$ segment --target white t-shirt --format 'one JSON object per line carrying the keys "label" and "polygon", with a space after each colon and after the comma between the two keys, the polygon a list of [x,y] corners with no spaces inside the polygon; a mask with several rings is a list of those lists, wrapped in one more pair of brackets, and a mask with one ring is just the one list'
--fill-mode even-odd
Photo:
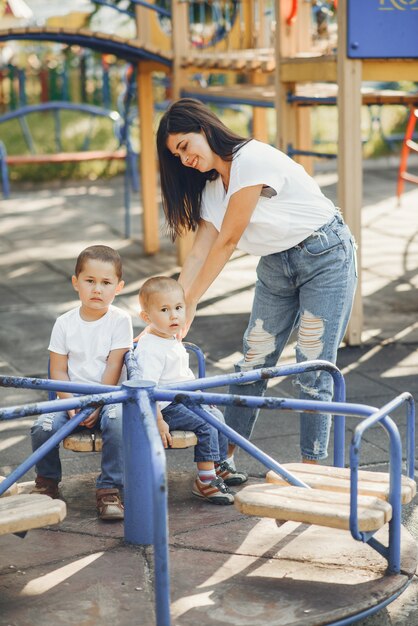
{"label": "white t-shirt", "polygon": [[314,179],[298,164],[276,148],[256,140],[251,140],[235,154],[231,166],[229,187],[225,193],[221,177],[206,183],[202,196],[201,218],[213,224],[219,232],[231,196],[242,188],[262,184],[264,187],[250,221],[237,246],[241,250],[257,256],[263,256],[287,250],[304,240],[316,230],[328,222],[337,211],[332,201],[325,197]]}
{"label": "white t-shirt", "polygon": [[95,321],[85,321],[80,316],[80,307],[71,310],[57,318],[52,331],[49,347],[49,351],[68,356],[68,375],[71,382],[100,383],[105,369],[109,353],[113,350],[132,347],[133,339],[132,321],[129,314],[112,305],[103,317]]}
{"label": "white t-shirt", "polygon": [[[186,349],[181,342],[174,337],[171,339],[159,337],[148,332],[139,339],[134,353],[139,370],[139,374],[141,379],[155,382],[159,386],[181,381],[194,380],[195,376],[189,366],[189,356]],[[160,410],[167,406],[170,402],[159,402]]]}

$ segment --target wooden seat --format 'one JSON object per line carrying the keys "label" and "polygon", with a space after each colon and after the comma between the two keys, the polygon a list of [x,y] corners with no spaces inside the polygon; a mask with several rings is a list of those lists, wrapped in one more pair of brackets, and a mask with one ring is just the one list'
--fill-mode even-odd
{"label": "wooden seat", "polygon": [[[349,530],[350,508],[350,495],[345,493],[290,486],[283,486],[265,483],[260,485],[252,485],[244,488],[235,495],[235,507],[243,514],[261,517],[267,517],[283,521],[292,521],[340,529]],[[358,527],[361,532],[376,531],[390,521],[392,514],[392,508],[390,504],[380,498],[369,496],[358,496]]]}
{"label": "wooden seat", "polygon": [[172,431],[171,434],[172,438],[172,442],[171,449],[178,449],[192,447],[197,444],[197,438],[195,434],[191,431]]}
{"label": "wooden seat", "polygon": [[56,499],[51,499],[49,496],[37,494],[27,494],[23,495],[14,495],[0,499],[0,534],[17,533],[58,523],[64,519],[66,515],[66,505],[62,500]]}
{"label": "wooden seat", "polygon": [[78,432],[72,433],[63,440],[63,447],[66,449],[78,452],[102,452],[102,437],[101,432],[84,430]]}
{"label": "wooden seat", "polygon": [[[63,445],[65,449],[67,449],[78,452],[100,452],[102,449],[102,437],[100,432],[94,431],[90,432],[86,430],[71,434],[63,440]],[[171,433],[172,437],[172,444],[171,449],[179,449],[191,447],[197,445],[197,437],[192,431],[174,431]]]}
{"label": "wooden seat", "polygon": [[[15,495],[19,494],[18,493],[18,487],[17,483],[14,483],[0,496],[3,497]],[[5,481],[5,477],[1,476],[0,477],[0,484],[4,479]]]}
{"label": "wooden seat", "polygon": [[[313,489],[319,489],[344,493],[350,493],[350,468],[339,468],[331,466],[315,465],[299,463],[283,464],[283,467]],[[376,497],[387,500],[389,495],[389,474],[382,472],[375,472],[360,470],[358,473],[358,493],[361,495],[367,495]],[[402,504],[408,503],[412,500],[416,493],[416,484],[414,480],[406,476],[402,476],[401,493],[401,498]],[[282,477],[273,471],[269,471],[266,476],[266,482],[284,485],[289,485]]]}

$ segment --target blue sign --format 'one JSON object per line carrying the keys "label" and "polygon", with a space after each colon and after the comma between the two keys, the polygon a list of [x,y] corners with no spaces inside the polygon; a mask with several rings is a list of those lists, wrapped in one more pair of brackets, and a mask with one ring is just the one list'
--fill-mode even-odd
{"label": "blue sign", "polygon": [[418,58],[418,0],[347,0],[347,23],[348,27],[347,48],[347,56],[351,58]]}

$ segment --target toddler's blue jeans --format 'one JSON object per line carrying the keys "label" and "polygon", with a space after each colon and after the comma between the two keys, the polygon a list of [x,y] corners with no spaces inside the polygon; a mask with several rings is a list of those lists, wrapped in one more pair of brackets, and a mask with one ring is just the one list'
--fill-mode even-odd
{"label": "toddler's blue jeans", "polygon": [[[198,442],[195,447],[194,458],[194,462],[205,461],[221,461],[225,460],[227,456],[228,440],[226,436],[204,420],[187,407],[180,403],[172,402],[162,410],[163,417],[169,427],[170,431],[177,430],[185,430],[194,432],[197,436]],[[219,421],[224,422],[224,418],[222,412],[214,406],[202,405],[203,409],[209,412],[216,417]]]}

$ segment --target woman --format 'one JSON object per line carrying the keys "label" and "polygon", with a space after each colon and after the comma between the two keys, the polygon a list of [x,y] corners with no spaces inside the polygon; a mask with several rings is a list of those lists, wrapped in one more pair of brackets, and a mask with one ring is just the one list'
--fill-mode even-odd
{"label": "woman", "polygon": [[[185,289],[188,312],[188,329],[195,315],[197,303],[221,271],[236,248],[260,257],[252,312],[243,342],[244,357],[236,366],[237,372],[276,365],[293,328],[298,327],[296,352],[297,362],[319,358],[336,363],[337,350],[347,327],[356,285],[355,242],[339,211],[302,167],[278,150],[264,143],[240,137],[228,129],[205,105],[194,99],[184,98],[172,104],[162,117],[157,134],[163,204],[169,228],[174,237],[188,230],[197,231],[193,245],[178,279]],[[301,458],[308,463],[326,458],[330,429],[330,416],[325,414],[301,414]],[[332,378],[327,372],[309,372],[298,376],[300,398],[330,401],[332,397]],[[225,417],[226,423],[245,437],[250,437],[258,412],[249,408],[227,407]],[[266,389],[266,380],[251,384],[230,386],[232,394],[261,395]]]}

